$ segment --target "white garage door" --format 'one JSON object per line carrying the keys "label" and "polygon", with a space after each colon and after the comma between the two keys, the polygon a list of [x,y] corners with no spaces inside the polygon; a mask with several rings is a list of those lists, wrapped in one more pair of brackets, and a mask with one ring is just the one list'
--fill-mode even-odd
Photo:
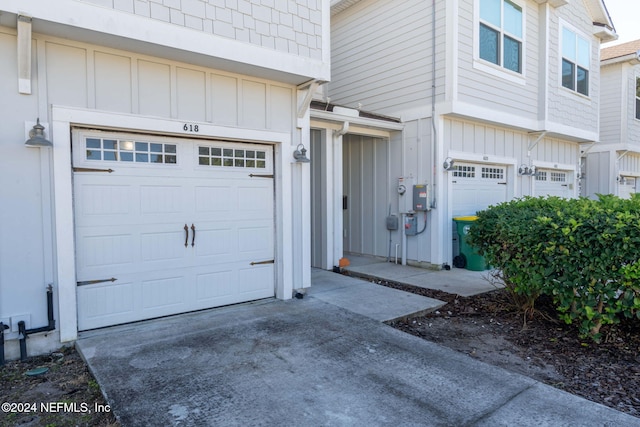
{"label": "white garage door", "polygon": [[462,216],[475,215],[477,211],[483,210],[490,206],[507,201],[507,186],[506,167],[498,165],[487,165],[468,163],[456,163],[451,171],[453,188],[452,200],[453,216]]}
{"label": "white garage door", "polygon": [[636,193],[636,178],[632,177],[622,176],[618,183],[618,194],[620,198],[630,199],[632,194]]}
{"label": "white garage door", "polygon": [[83,330],[197,310],[274,296],[274,195],[272,147],[267,145],[163,138],[152,136],[76,132],[74,136],[74,203],[76,228],[77,286],[79,330]]}
{"label": "white garage door", "polygon": [[574,194],[572,186],[569,182],[569,173],[565,171],[547,170],[538,170],[536,174],[534,192],[534,196],[556,196],[564,198],[571,198]]}

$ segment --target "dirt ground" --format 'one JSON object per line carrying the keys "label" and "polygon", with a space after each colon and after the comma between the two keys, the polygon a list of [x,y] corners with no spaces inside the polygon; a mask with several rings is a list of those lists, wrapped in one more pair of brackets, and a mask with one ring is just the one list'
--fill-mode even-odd
{"label": "dirt ground", "polygon": [[[102,396],[99,386],[88,370],[84,362],[74,348],[64,348],[49,355],[29,358],[26,362],[10,361],[0,368],[0,403],[2,407],[0,414],[0,426],[45,426],[49,427],[78,426],[119,426]],[[33,375],[36,368],[48,368],[46,372],[39,375]]]}
{"label": "dirt ground", "polygon": [[575,327],[559,322],[549,301],[539,301],[538,310],[534,318],[525,323],[522,315],[515,310],[505,289],[467,298],[430,290],[386,282],[380,284],[445,301],[447,305],[436,312],[426,315],[388,323],[397,329],[440,344],[490,364],[531,377],[544,383],[640,418],[640,321],[629,322],[609,331],[600,344],[579,337]]}

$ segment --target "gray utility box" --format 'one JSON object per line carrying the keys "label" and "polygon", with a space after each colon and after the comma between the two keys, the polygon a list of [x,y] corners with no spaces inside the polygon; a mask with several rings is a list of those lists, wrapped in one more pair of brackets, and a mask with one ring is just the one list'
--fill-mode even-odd
{"label": "gray utility box", "polygon": [[398,229],[398,216],[394,214],[392,214],[386,218],[386,226],[387,230],[393,231]]}
{"label": "gray utility box", "polygon": [[428,204],[428,188],[426,184],[422,184],[418,185],[413,185],[413,210],[417,212],[420,211],[426,211],[429,209]]}
{"label": "gray utility box", "polygon": [[418,235],[417,234],[417,217],[416,217],[412,215],[407,215],[405,218],[405,225],[404,223],[405,231],[405,235],[410,236]]}

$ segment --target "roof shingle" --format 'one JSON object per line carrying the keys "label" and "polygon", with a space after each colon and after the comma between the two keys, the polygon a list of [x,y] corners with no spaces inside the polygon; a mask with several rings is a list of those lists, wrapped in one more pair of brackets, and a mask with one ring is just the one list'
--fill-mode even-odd
{"label": "roof shingle", "polygon": [[640,51],[640,40],[633,41],[601,49],[601,61],[622,57]]}

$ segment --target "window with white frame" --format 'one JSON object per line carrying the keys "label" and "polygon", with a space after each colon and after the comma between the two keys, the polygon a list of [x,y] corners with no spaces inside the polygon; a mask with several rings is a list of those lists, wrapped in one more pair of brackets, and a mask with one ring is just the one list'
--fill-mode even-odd
{"label": "window with white frame", "polygon": [[587,96],[589,95],[589,90],[590,58],[591,46],[589,40],[566,27],[562,28],[562,86],[566,88]]}
{"label": "window with white frame", "polygon": [[636,82],[635,109],[635,117],[636,119],[640,119],[640,77],[636,77]]}
{"label": "window with white frame", "polygon": [[522,74],[523,38],[523,8],[511,0],[479,0],[479,57],[484,60],[515,72]]}

